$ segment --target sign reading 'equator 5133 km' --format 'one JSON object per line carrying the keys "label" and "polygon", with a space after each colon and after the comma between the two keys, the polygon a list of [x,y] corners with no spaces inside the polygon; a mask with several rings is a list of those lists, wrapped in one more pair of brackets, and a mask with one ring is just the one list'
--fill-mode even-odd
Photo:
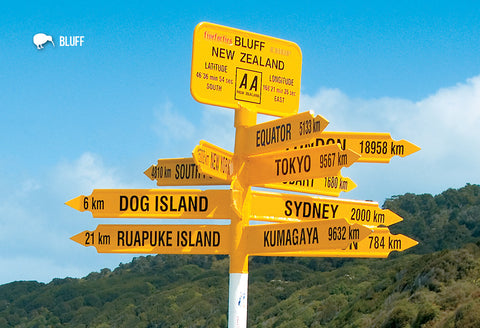
{"label": "sign reading 'equator 5133 km'", "polygon": [[208,104],[232,108],[238,108],[240,103],[248,104],[250,110],[260,113],[278,116],[285,116],[297,113],[299,104],[302,56],[300,48],[295,43],[259,34],[205,22],[197,25],[194,32],[192,57],[191,80],[190,86],[192,95],[197,101]]}
{"label": "sign reading 'equator 5133 km'", "polygon": [[325,129],[329,122],[320,115],[314,116],[312,112],[308,111],[302,113],[274,120],[259,124],[246,128],[246,153],[250,155],[259,154],[274,151],[283,150],[292,146],[296,146],[303,142],[308,142],[316,137],[320,137],[323,130]]}

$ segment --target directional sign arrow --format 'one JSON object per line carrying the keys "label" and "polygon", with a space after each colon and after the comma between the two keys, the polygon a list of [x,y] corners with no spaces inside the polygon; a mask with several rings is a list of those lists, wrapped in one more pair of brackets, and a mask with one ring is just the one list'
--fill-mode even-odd
{"label": "directional sign arrow", "polygon": [[72,237],[72,240],[84,246],[94,246],[98,253],[136,253],[159,254],[229,254],[230,236],[230,231],[229,226],[223,225],[109,225],[101,224],[93,231],[84,231]]}
{"label": "directional sign arrow", "polygon": [[247,253],[251,255],[263,254],[273,252],[293,252],[318,251],[328,249],[344,249],[351,243],[355,241],[357,242],[367,237],[373,230],[359,224],[349,225],[345,219],[338,219],[334,220],[319,220],[307,222],[285,223],[258,225],[247,226],[245,232],[247,236]]}
{"label": "directional sign arrow", "polygon": [[350,223],[357,223],[370,226],[389,226],[403,220],[400,216],[387,209],[380,209],[377,202],[349,200],[314,196],[255,191],[251,192],[251,219],[262,221],[290,221],[295,218],[302,221],[323,219],[327,220],[344,218]]}
{"label": "directional sign arrow", "polygon": [[388,228],[373,228],[373,232],[366,238],[358,242],[352,242],[346,249],[340,250],[307,251],[299,253],[293,252],[275,252],[277,253],[266,252],[255,255],[269,256],[322,257],[339,257],[362,258],[387,258],[392,251],[402,252],[418,244],[418,242],[404,235],[400,234],[395,235],[391,234]]}
{"label": "directional sign arrow", "polygon": [[231,182],[234,174],[233,165],[233,153],[230,152],[203,140],[201,140],[199,145],[195,147],[192,153],[195,164],[197,164],[201,172],[210,176],[215,177],[227,183]]}
{"label": "directional sign arrow", "polygon": [[157,186],[172,186],[195,185],[223,185],[228,183],[224,180],[209,176],[200,172],[198,165],[197,166],[192,158],[175,158],[171,159],[159,159],[157,165],[151,166],[143,173],[152,180],[157,180]]}
{"label": "directional sign arrow", "polygon": [[257,186],[266,188],[300,192],[322,195],[338,197],[342,191],[345,192],[349,192],[358,186],[348,177],[343,177],[340,173],[335,176],[331,176],[322,178],[291,181],[280,183],[275,183],[259,185]]}
{"label": "directional sign arrow", "polygon": [[413,153],[421,149],[421,148],[405,140],[396,141],[392,139],[390,133],[349,132],[332,132],[324,131],[321,135],[314,140],[314,142],[309,144],[311,146],[320,146],[339,143],[343,149],[351,149],[362,156],[356,161],[360,162],[381,163],[388,163],[393,156],[397,155],[401,157],[404,157]]}
{"label": "directional sign arrow", "polygon": [[337,144],[320,147],[308,148],[286,151],[281,151],[251,156],[247,157],[245,169],[241,173],[246,181],[246,185],[257,185],[271,183],[326,177],[338,174],[342,167],[348,167],[358,159],[359,155],[350,150],[341,150]]}
{"label": "directional sign arrow", "polygon": [[161,189],[95,189],[90,196],[79,196],[67,202],[65,204],[79,211],[90,211],[95,218],[174,218],[229,219],[233,214],[233,210],[231,206],[232,198],[230,190],[183,190],[177,189],[173,190]]}
{"label": "directional sign arrow", "polygon": [[291,146],[308,142],[316,137],[320,137],[322,132],[328,124],[328,120],[319,115],[314,116],[312,111],[308,111],[302,113],[270,121],[265,123],[259,124],[246,128],[246,153],[251,155],[264,153],[274,151],[282,150]]}

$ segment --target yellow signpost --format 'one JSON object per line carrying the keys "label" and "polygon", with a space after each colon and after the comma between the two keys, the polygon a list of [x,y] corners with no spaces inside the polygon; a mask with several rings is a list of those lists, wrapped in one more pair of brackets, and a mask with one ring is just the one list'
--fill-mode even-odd
{"label": "yellow signpost", "polygon": [[321,219],[328,220],[344,218],[351,224],[356,223],[369,226],[389,226],[402,221],[402,218],[393,212],[387,209],[380,209],[377,202],[348,200],[315,196],[311,196],[292,194],[286,194],[270,192],[252,191],[250,204],[251,208],[251,219],[262,221],[273,221],[278,222],[296,219],[303,221],[308,220],[316,220]]}
{"label": "yellow signpost", "polygon": [[[65,203],[78,211],[89,211],[96,218],[230,219],[230,225],[98,225],[95,231],[84,231],[70,238],[83,246],[93,246],[101,253],[192,254],[224,254],[230,256],[229,307],[228,326],[244,328],[247,321],[248,257],[252,255],[275,256],[384,257],[393,251],[404,251],[418,243],[405,235],[392,235],[387,227],[403,219],[389,210],[380,209],[378,203],[293,194],[252,191],[252,186],[333,196],[356,187],[353,181],[340,175],[341,168],[349,166],[356,161],[386,163],[394,156],[407,156],[421,149],[406,140],[394,141],[388,133],[338,132],[325,132],[328,121],[319,115],[315,116],[310,112],[298,113],[302,57],[300,49],[295,43],[249,32],[209,23],[200,23],[194,30],[190,89],[193,97],[199,102],[235,109],[235,149],[233,153],[202,140],[192,152],[192,158],[159,159],[156,165],[150,166],[144,173],[159,186],[217,185],[231,185],[229,190],[158,189],[95,189],[90,196],[79,196]],[[256,125],[257,113],[279,116],[282,118]],[[250,224],[250,220],[268,222],[269,224]]]}
{"label": "yellow signpost", "polygon": [[260,253],[277,252],[296,252],[332,249],[340,250],[346,248],[351,242],[358,242],[368,236],[373,230],[358,224],[349,225],[345,219],[336,219],[334,220],[318,220],[306,222],[253,225],[246,227],[247,243],[247,253],[253,255]]}
{"label": "yellow signpost", "polygon": [[259,34],[205,22],[197,25],[194,31],[190,89],[193,96],[198,102],[237,109],[239,103],[245,104],[255,112],[277,116],[285,116],[297,113],[299,104],[302,56],[300,48],[295,43]]}
{"label": "yellow signpost", "polygon": [[339,197],[340,192],[349,192],[358,186],[348,177],[344,177],[339,173],[338,175],[314,179],[309,179],[289,181],[278,183],[274,183],[259,185],[257,186],[266,188],[307,193],[329,196]]}
{"label": "yellow signpost", "polygon": [[72,237],[72,240],[84,246],[94,246],[98,253],[172,254],[221,254],[225,255],[229,254],[230,238],[230,229],[228,225],[109,225],[101,224],[93,231],[84,231]]}
{"label": "yellow signpost", "polygon": [[222,180],[226,183],[231,182],[234,174],[233,161],[233,155],[232,153],[212,144],[202,140],[194,149],[192,153],[195,164],[197,165],[202,173],[216,178]]}
{"label": "yellow signpost", "polygon": [[157,165],[151,166],[143,173],[152,180],[156,180],[158,186],[176,186],[199,185],[221,185],[230,184],[221,179],[220,179],[201,173],[193,158],[175,158],[171,159],[159,159]]}
{"label": "yellow signpost", "polygon": [[187,189],[182,190],[176,189],[95,189],[90,196],[79,196],[67,202],[67,205],[79,211],[91,211],[93,218],[174,218],[178,219],[182,218],[217,219],[229,219],[232,215],[233,211],[229,203],[231,200],[231,190],[204,190],[206,191]]}
{"label": "yellow signpost", "polygon": [[315,116],[309,111],[291,116],[270,121],[252,126],[246,129],[246,151],[249,155],[262,154],[268,152],[283,150],[289,147],[310,141],[316,137],[320,137],[322,132],[328,124],[328,120],[319,115]]}
{"label": "yellow signpost", "polygon": [[275,152],[251,156],[249,156],[246,162],[244,171],[240,173],[240,177],[245,180],[246,185],[255,185],[315,178],[326,177],[338,174],[342,167],[347,167],[354,163],[360,156],[351,150],[341,150],[338,145],[327,145],[329,146]]}
{"label": "yellow signpost", "polygon": [[352,242],[346,249],[338,250],[331,250],[327,249],[318,251],[292,252],[265,252],[256,254],[262,256],[284,256],[307,257],[337,257],[360,258],[387,258],[391,252],[395,251],[400,252],[404,251],[418,244],[418,242],[402,234],[392,235],[388,228],[373,228],[373,232],[364,239],[358,242]]}
{"label": "yellow signpost", "polygon": [[323,131],[320,137],[316,138],[313,142],[308,145],[313,146],[322,146],[330,144],[339,144],[344,149],[349,149],[354,151],[361,156],[357,161],[359,162],[380,163],[388,163],[393,156],[397,156],[404,157],[416,152],[421,148],[406,140],[394,141],[389,133],[352,132],[335,132]]}

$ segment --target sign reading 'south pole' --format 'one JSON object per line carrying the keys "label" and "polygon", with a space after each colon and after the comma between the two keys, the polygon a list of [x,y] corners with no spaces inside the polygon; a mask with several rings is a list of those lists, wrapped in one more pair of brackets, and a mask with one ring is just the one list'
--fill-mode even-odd
{"label": "sign reading 'south pole'", "polygon": [[288,116],[298,112],[300,91],[302,55],[299,46],[295,43],[259,34],[205,22],[196,25],[194,32],[190,89],[193,97],[199,102],[229,108],[238,108],[241,103],[248,104],[248,108],[255,112],[277,116]]}
{"label": "sign reading 'south pole'", "polygon": [[214,219],[229,219],[234,213],[231,206],[232,196],[230,190],[205,190],[205,191],[189,189],[182,190],[178,189],[95,189],[90,196],[79,196],[65,203],[71,207],[80,211],[91,211],[93,218],[159,218]]}
{"label": "sign reading 'south pole'", "polygon": [[171,159],[159,159],[157,165],[151,166],[143,173],[152,180],[157,180],[157,186],[173,186],[196,185],[222,185],[229,184],[223,180],[201,173],[197,165],[192,158],[175,158]]}
{"label": "sign reading 'south pole'", "polygon": [[84,246],[94,246],[98,253],[134,253],[157,254],[221,254],[225,255],[229,254],[230,236],[230,230],[229,226],[223,225],[109,225],[101,224],[93,231],[84,231],[72,237],[72,240]]}

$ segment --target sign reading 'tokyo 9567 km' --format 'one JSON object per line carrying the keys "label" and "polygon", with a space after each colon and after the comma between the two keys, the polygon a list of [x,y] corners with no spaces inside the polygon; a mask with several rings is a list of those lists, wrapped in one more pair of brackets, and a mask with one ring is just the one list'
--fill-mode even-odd
{"label": "sign reading 'tokyo 9567 km'", "polygon": [[194,32],[191,77],[191,94],[199,102],[223,107],[236,108],[243,103],[248,104],[249,109],[259,113],[277,116],[286,116],[298,113],[300,90],[302,55],[299,46],[292,42],[210,23],[203,22],[197,25]]}

